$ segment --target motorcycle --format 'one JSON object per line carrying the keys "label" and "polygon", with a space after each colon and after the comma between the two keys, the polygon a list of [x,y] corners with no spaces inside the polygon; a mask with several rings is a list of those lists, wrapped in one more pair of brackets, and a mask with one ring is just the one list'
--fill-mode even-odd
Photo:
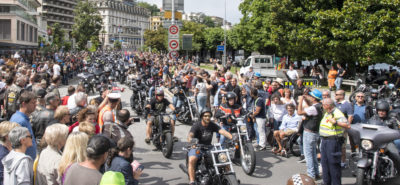
{"label": "motorcycle", "polygon": [[132,110],[133,108],[139,116],[142,115],[142,111],[144,110],[145,104],[146,93],[145,89],[137,89],[139,88],[135,85],[132,85],[136,83],[135,82],[131,82],[131,89],[133,92],[130,101]]}
{"label": "motorcycle", "polygon": [[[212,145],[208,145],[198,144],[198,140],[195,138],[193,138],[191,143],[194,143],[191,145],[183,148],[184,151],[188,152],[192,149],[196,149],[198,151],[203,151],[204,155],[198,160],[195,171],[195,180],[198,184],[207,185],[212,185],[216,184],[223,185],[237,185],[240,183],[237,179],[235,174],[229,153],[229,149],[223,149],[219,142]],[[188,174],[188,157],[186,157],[186,166],[183,164],[178,165],[184,173]]]}
{"label": "motorcycle", "polygon": [[388,143],[392,142],[393,140],[400,139],[400,132],[397,130],[391,129],[386,126],[371,125],[363,124],[354,124],[348,132],[353,138],[353,141],[359,146],[361,146],[358,156],[356,175],[356,185],[369,185],[375,182],[384,182],[392,178],[396,177],[397,171],[395,168],[394,163],[385,153],[385,149]]}
{"label": "motorcycle", "polygon": [[92,74],[86,72],[82,73],[81,73],[77,75],[81,80],[80,84],[84,84],[83,85],[85,89],[85,93],[88,94],[89,94],[91,90],[94,94],[94,89],[92,84],[90,80],[93,76]]}
{"label": "motorcycle", "polygon": [[[232,142],[228,142],[226,147],[230,149],[231,159],[232,157],[234,161],[240,161],[240,164],[244,172],[248,175],[252,175],[255,169],[256,159],[255,151],[251,141],[249,137],[246,124],[244,122],[244,118],[245,120],[248,116],[249,115],[244,115],[240,117],[236,118],[232,115],[230,115],[228,119],[228,123],[230,127],[229,131],[233,134],[237,134],[239,137],[238,141]],[[230,122],[229,124],[229,120],[233,120]]]}
{"label": "motorcycle", "polygon": [[173,141],[171,129],[171,119],[169,114],[163,113],[151,112],[153,113],[149,113],[155,117],[154,121],[152,125],[152,131],[151,140],[154,146],[159,150],[161,150],[164,157],[169,158],[171,157],[173,150]]}
{"label": "motorcycle", "polygon": [[172,91],[178,93],[179,90],[179,92],[184,94],[184,98],[182,102],[181,106],[178,111],[177,117],[177,121],[178,120],[186,124],[192,124],[197,121],[198,121],[199,116],[197,108],[197,104],[196,101],[195,96],[187,96],[186,92],[184,90],[180,89],[176,89]]}

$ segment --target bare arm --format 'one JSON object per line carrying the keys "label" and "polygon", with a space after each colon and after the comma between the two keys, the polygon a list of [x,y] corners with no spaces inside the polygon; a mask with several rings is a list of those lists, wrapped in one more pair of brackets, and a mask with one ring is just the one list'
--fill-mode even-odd
{"label": "bare arm", "polygon": [[299,96],[298,99],[299,103],[297,113],[299,115],[306,115],[306,113],[303,108],[303,104],[304,96]]}
{"label": "bare arm", "polygon": [[189,131],[188,137],[188,139],[187,137],[189,144],[194,136],[194,133],[190,132]]}
{"label": "bare arm", "polygon": [[227,131],[223,129],[221,129],[217,132],[220,134],[226,137],[231,140],[232,139],[232,135]]}

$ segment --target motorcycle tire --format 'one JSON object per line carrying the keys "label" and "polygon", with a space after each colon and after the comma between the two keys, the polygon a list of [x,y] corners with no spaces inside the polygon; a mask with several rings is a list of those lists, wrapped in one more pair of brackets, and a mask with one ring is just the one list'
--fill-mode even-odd
{"label": "motorcycle tire", "polygon": [[238,180],[237,180],[235,175],[231,174],[227,175],[223,175],[222,177],[221,184],[224,185],[239,185],[239,184]]}
{"label": "motorcycle tire", "polygon": [[161,145],[162,145],[162,153],[164,157],[169,158],[171,157],[173,149],[173,141],[172,134],[170,133],[166,133],[164,137],[163,142]]}
{"label": "motorcycle tire", "polygon": [[355,97],[356,93],[360,92],[359,91],[355,91],[352,93],[351,94],[349,97],[349,102],[352,103],[355,101]]}
{"label": "motorcycle tire", "polygon": [[297,135],[292,136],[290,139],[289,144],[290,142],[289,147],[289,149],[292,155],[297,156],[295,157],[299,157],[301,155],[300,146],[297,141],[297,140],[300,136],[296,134]]}
{"label": "motorcycle tire", "polygon": [[244,156],[241,155],[240,158],[242,168],[245,173],[250,176],[252,175],[255,169],[256,161],[256,156],[254,148],[252,144],[253,143],[245,143],[247,144],[243,145],[243,150]]}
{"label": "motorcycle tire", "polygon": [[366,180],[365,177],[365,169],[363,168],[357,168],[356,177],[356,185],[372,185],[372,181],[370,180]]}

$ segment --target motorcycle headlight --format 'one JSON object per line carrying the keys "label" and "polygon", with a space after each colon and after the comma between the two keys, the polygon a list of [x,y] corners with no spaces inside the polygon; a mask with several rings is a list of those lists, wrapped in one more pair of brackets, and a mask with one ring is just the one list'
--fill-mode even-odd
{"label": "motorcycle headlight", "polygon": [[247,127],[245,126],[240,126],[240,132],[245,133],[247,132]]}
{"label": "motorcycle headlight", "polygon": [[224,153],[219,153],[218,156],[218,161],[222,163],[228,162],[228,158],[226,154]]}
{"label": "motorcycle headlight", "polygon": [[361,144],[362,148],[366,149],[364,150],[369,150],[373,148],[373,144],[372,141],[368,140],[362,140]]}
{"label": "motorcycle headlight", "polygon": [[166,115],[164,116],[163,117],[163,122],[165,123],[169,123],[171,119],[170,116]]}
{"label": "motorcycle headlight", "polygon": [[191,103],[195,103],[195,98],[193,97],[191,97],[190,100]]}

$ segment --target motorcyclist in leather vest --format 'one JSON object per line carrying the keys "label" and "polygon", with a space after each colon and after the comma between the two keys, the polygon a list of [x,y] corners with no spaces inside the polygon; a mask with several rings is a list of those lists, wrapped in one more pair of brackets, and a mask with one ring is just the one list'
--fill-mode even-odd
{"label": "motorcyclist in leather vest", "polygon": [[[378,100],[376,103],[376,108],[377,114],[371,118],[368,122],[368,124],[375,125],[386,126],[392,129],[399,130],[399,128],[396,121],[395,120],[390,118],[389,116],[390,106],[388,102],[384,100]],[[392,159],[396,168],[399,173],[400,171],[400,156],[399,151],[394,142],[392,142],[387,144],[386,151],[387,155]]]}
{"label": "motorcyclist in leather vest", "polygon": [[[238,104],[234,103],[236,102],[237,95],[233,92],[228,92],[226,95],[226,100],[227,102],[220,105],[219,109],[216,112],[216,118],[220,118],[226,116],[224,115],[229,115],[233,114],[235,118],[236,117],[240,117],[242,114],[242,106]],[[219,123],[222,129],[229,131],[230,126],[229,126],[233,120],[232,121],[230,117],[226,117],[228,118],[224,118],[220,119],[220,123]],[[225,137],[223,136],[221,136],[219,141],[222,145],[224,143],[225,139]]]}

